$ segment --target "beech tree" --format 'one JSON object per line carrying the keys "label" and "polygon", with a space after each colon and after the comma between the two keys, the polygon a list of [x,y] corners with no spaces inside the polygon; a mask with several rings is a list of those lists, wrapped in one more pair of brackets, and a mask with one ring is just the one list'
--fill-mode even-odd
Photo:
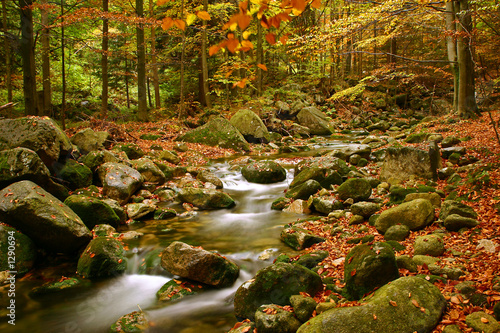
{"label": "beech tree", "polygon": [[[144,24],[139,21],[136,28],[137,42],[137,64],[138,96],[138,111],[137,116],[139,121],[148,121],[147,104],[146,76],[146,56],[145,47],[144,28]],[[140,21],[144,16],[144,8],[143,0],[136,0],[136,10],[137,16]]]}
{"label": "beech tree", "polygon": [[21,12],[21,32],[20,49],[23,66],[23,86],[25,106],[25,115],[38,115],[36,84],[36,73],[34,49],[33,19],[32,10],[33,1],[32,0],[19,0],[19,5]]}

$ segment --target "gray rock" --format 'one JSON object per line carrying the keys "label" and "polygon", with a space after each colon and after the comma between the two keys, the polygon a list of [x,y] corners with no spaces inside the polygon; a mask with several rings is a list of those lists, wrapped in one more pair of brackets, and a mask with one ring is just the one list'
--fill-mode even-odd
{"label": "gray rock", "polygon": [[441,197],[436,192],[432,192],[430,193],[411,193],[407,194],[403,202],[408,202],[417,199],[425,199],[430,201],[433,206],[437,208],[441,207]]}
{"label": "gray rock", "polygon": [[343,204],[333,196],[322,196],[320,197],[315,197],[313,200],[313,204],[314,208],[316,211],[327,215],[333,211],[343,209]]}
{"label": "gray rock", "polygon": [[128,203],[126,207],[127,214],[129,218],[134,220],[136,219],[140,219],[152,213],[156,210],[156,207],[153,205],[145,203]]}
{"label": "gray rock", "polygon": [[161,185],[165,183],[166,179],[164,174],[161,170],[153,161],[148,158],[140,158],[131,161],[132,167],[138,171],[142,176],[144,181],[157,184],[157,185]]}
{"label": "gray rock", "polygon": [[479,225],[479,221],[475,220],[475,219],[462,216],[461,216],[457,214],[449,214],[444,220],[444,225],[447,230],[452,231],[458,231],[463,228],[473,228]]}
{"label": "gray rock", "polygon": [[85,155],[93,151],[104,150],[109,144],[110,134],[107,132],[96,132],[90,128],[86,128],[78,132],[71,137],[71,142],[77,146],[81,154]]}
{"label": "gray rock", "polygon": [[[29,271],[34,265],[37,255],[37,250],[32,240],[27,236],[11,227],[0,225],[0,271],[15,271],[17,277],[20,277]],[[15,255],[15,262],[9,262],[8,259],[14,257],[8,253],[12,251]]]}
{"label": "gray rock", "polygon": [[418,236],[415,241],[414,246],[414,255],[427,255],[435,257],[441,256],[445,252],[445,248],[443,239],[436,235],[430,234],[428,235]]}
{"label": "gray rock", "polygon": [[401,224],[397,224],[389,227],[384,234],[384,239],[387,241],[393,240],[394,241],[403,241],[410,234],[410,230],[408,226]]}
{"label": "gray rock", "polygon": [[168,162],[176,165],[180,163],[181,161],[180,157],[178,156],[176,152],[165,150],[163,151],[161,151],[158,156],[159,159],[164,160]]}
{"label": "gray rock", "polygon": [[77,272],[80,276],[91,279],[115,276],[124,272],[127,266],[127,262],[124,256],[125,251],[121,243],[116,239],[108,237],[97,237],[90,242],[78,260]]}
{"label": "gray rock", "polygon": [[473,208],[460,202],[449,200],[443,202],[441,210],[440,209],[439,219],[444,221],[448,216],[454,214],[473,219],[477,218],[477,213],[473,209]]}
{"label": "gray rock", "polygon": [[144,180],[139,171],[120,163],[113,163],[109,162],[100,166],[97,171],[100,180],[103,185],[103,194],[117,201],[121,204],[127,203],[133,193],[139,189]]}
{"label": "gray rock", "polygon": [[402,148],[388,148],[386,151],[384,162],[382,166],[380,177],[381,181],[386,181],[390,179],[397,179],[402,181],[410,179],[412,175],[425,179],[433,179],[437,177],[437,173],[436,168],[440,167],[433,162],[428,151],[407,147]]}
{"label": "gray rock", "polygon": [[372,215],[376,213],[380,208],[378,204],[370,202],[361,201],[353,204],[350,206],[351,212],[355,215],[359,215],[363,217],[364,218],[368,218]]}
{"label": "gray rock", "polygon": [[316,180],[310,179],[305,182],[288,190],[285,195],[286,198],[308,200],[310,196],[316,194],[322,188],[320,184]]}
{"label": "gray rock", "polygon": [[119,163],[120,159],[113,154],[112,152],[105,150],[101,151],[95,151],[91,152],[84,156],[81,160],[84,164],[85,165],[93,171],[94,171],[101,165],[108,162]]}
{"label": "gray rock", "polygon": [[78,216],[68,207],[56,198],[36,184],[30,181],[19,181],[0,191],[0,220],[16,228],[33,240],[38,246],[53,252],[70,253],[76,252],[80,248],[88,243],[92,237],[90,231]]}
{"label": "gray rock", "polygon": [[255,143],[268,143],[270,140],[270,135],[265,125],[257,114],[252,111],[248,109],[240,109],[231,117],[230,122],[233,126],[235,126],[248,142]]}
{"label": "gray rock", "polygon": [[221,191],[213,189],[198,188],[190,187],[186,187],[179,190],[178,197],[181,201],[189,203],[201,209],[209,209],[230,208],[235,206],[235,201],[227,194]]}
{"label": "gray rock", "polygon": [[345,289],[347,298],[352,300],[361,299],[363,295],[400,277],[393,249],[388,243],[377,242],[372,245],[362,244],[355,247],[347,254],[344,266],[344,280],[346,284]]}
{"label": "gray rock", "polygon": [[258,308],[255,314],[255,322],[256,328],[259,333],[295,333],[302,323],[295,317],[293,313],[289,312],[278,306],[273,304],[268,305],[263,305]]}
{"label": "gray rock", "polygon": [[280,238],[285,244],[298,251],[309,247],[314,244],[324,242],[325,238],[316,235],[312,233],[305,229],[300,228],[295,226],[291,226],[293,227],[284,228],[281,233]]}
{"label": "gray rock", "polygon": [[327,135],[332,133],[329,127],[329,120],[320,110],[315,107],[311,106],[312,107],[306,107],[301,110],[297,115],[297,120],[299,124],[308,128],[309,128],[311,134],[316,135]]}
{"label": "gray rock", "polygon": [[408,226],[409,229],[413,231],[421,229],[430,224],[434,221],[434,208],[428,199],[416,199],[409,202],[404,203],[398,206],[385,210],[380,216],[375,223],[375,226],[380,233],[384,234],[387,230],[390,227],[397,224],[402,224]]}
{"label": "gray rock", "polygon": [[120,224],[120,219],[113,209],[106,203],[100,199],[84,195],[71,195],[63,202],[81,218],[83,222],[89,229],[93,229],[95,225],[104,224],[108,224],[115,228]]}
{"label": "gray rock", "polygon": [[349,160],[350,156],[355,155],[360,155],[362,158],[369,159],[372,150],[370,146],[369,145],[361,144],[349,144],[349,145],[339,148],[334,149],[327,155],[337,157],[345,161]]}
{"label": "gray rock", "polygon": [[286,179],[286,170],[279,164],[273,161],[254,161],[243,167],[241,171],[246,180],[253,183],[257,183],[266,184],[280,182]]}
{"label": "gray rock", "polygon": [[462,156],[466,154],[466,148],[464,147],[451,147],[447,148],[441,149],[442,157],[446,159],[450,158],[451,155],[456,154]]}
{"label": "gray rock", "polygon": [[250,149],[248,144],[241,133],[227,120],[221,117],[215,117],[206,124],[190,131],[176,138],[175,141],[181,141],[195,143],[201,143],[212,146],[218,146],[222,148],[231,148],[237,150],[249,151]]}
{"label": "gray rock", "polygon": [[303,292],[313,295],[320,291],[323,287],[320,276],[314,272],[300,265],[296,265],[287,263],[278,263],[259,270],[254,278],[242,284],[236,291],[234,302],[234,310],[236,316],[244,318],[254,319],[255,312],[260,306],[265,304],[290,305],[290,297],[293,295],[298,295]]}
{"label": "gray rock", "polygon": [[338,333],[369,332],[400,333],[411,333],[417,331],[423,333],[430,333],[436,326],[446,308],[446,301],[437,287],[421,278],[415,277],[402,277],[376,290],[372,297],[366,299],[365,305],[352,307],[341,307],[327,311],[303,324],[297,332],[302,333],[327,333],[332,332],[332,328]]}
{"label": "gray rock", "polygon": [[363,178],[350,178],[340,185],[337,189],[337,193],[340,200],[346,200],[352,198],[355,202],[367,200],[371,195],[372,191],[371,185],[370,185],[369,181]]}
{"label": "gray rock", "polygon": [[222,189],[223,187],[223,183],[214,173],[207,171],[203,171],[199,172],[195,178],[203,182],[208,182],[214,185],[218,189]]}
{"label": "gray rock", "polygon": [[322,187],[329,189],[333,185],[338,185],[342,183],[342,179],[341,175],[348,172],[348,168],[344,161],[333,157],[326,157],[328,158],[323,158],[308,160],[301,162],[296,166],[294,179],[290,185],[290,188],[295,187],[311,179],[319,182]]}
{"label": "gray rock", "polygon": [[181,242],[175,241],[164,249],[161,255],[161,266],[172,274],[195,281],[220,288],[229,287],[235,282],[239,275],[239,267],[235,264],[222,256],[205,250],[201,248],[194,247]]}

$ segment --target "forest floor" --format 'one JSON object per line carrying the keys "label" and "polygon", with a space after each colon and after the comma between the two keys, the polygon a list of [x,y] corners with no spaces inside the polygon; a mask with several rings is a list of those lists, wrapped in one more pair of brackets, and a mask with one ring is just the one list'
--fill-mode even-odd
{"label": "forest floor", "polygon": [[[428,133],[440,133],[445,137],[451,135],[461,138],[468,137],[467,141],[462,141],[459,145],[467,148],[467,154],[477,157],[480,161],[475,164],[476,170],[461,174],[462,179],[472,179],[471,172],[476,172],[476,183],[466,182],[457,188],[459,195],[468,198],[463,201],[477,212],[480,223],[479,227],[462,232],[448,232],[444,238],[447,250],[441,259],[442,265],[453,263],[453,267],[459,266],[467,273],[458,280],[450,280],[434,282],[448,301],[449,306],[434,332],[441,332],[446,325],[457,324],[463,332],[473,332],[465,323],[465,317],[472,312],[483,311],[493,315],[493,306],[500,301],[500,220],[499,212],[500,208],[500,146],[489,115],[486,111],[479,119],[451,121],[446,121],[453,116],[445,116],[433,122],[420,125],[425,126]],[[92,118],[85,126],[98,130],[105,130],[111,132],[117,142],[134,142],[147,152],[152,144],[156,144],[165,149],[172,150],[175,144],[174,138],[189,129],[176,120],[169,120],[146,123],[129,123],[121,125]],[[350,249],[355,245],[346,243],[349,239],[330,235],[324,228],[324,224],[316,222],[309,222],[309,229],[326,238],[326,242],[315,245],[306,251],[328,250],[330,255],[323,263],[319,273],[333,277],[340,286],[343,280],[343,263],[336,259],[345,257]],[[463,281],[474,281],[477,294],[482,294],[483,304],[477,305],[457,293],[454,286]],[[235,154],[234,150],[188,143],[189,148],[199,152],[212,159],[231,156]],[[424,230],[414,232],[402,243],[407,248],[397,254],[413,255],[413,244],[417,236],[431,233],[443,228],[441,224],[435,223]],[[369,232],[355,234],[362,225],[349,225],[348,216],[336,222],[358,237],[368,234],[376,235],[374,241],[383,241],[383,236],[379,234],[374,227],[368,226]],[[489,239],[497,244],[495,252],[489,253],[477,246],[480,239]],[[401,270],[401,275],[430,275],[428,268],[420,265],[417,273]],[[157,134],[161,137],[156,141],[140,140],[141,134]],[[500,110],[490,112],[497,127],[500,120]],[[316,295],[316,301],[324,301],[329,292]],[[447,185],[446,181],[438,181],[438,189],[444,189]],[[356,306],[358,302],[345,302],[340,306]],[[81,128],[74,128],[67,131],[70,136]],[[325,217],[321,221],[326,224],[329,218]],[[417,144],[406,144],[402,141],[403,145],[419,146]]]}

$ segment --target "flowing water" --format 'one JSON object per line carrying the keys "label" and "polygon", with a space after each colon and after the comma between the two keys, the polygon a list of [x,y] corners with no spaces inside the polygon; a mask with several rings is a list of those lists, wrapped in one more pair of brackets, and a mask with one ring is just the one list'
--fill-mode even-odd
{"label": "flowing water", "polygon": [[[213,162],[210,168],[224,183],[224,190],[236,200],[236,206],[231,209],[208,211],[196,211],[167,220],[149,221],[129,226],[129,230],[135,230],[145,234],[141,238],[128,242],[128,268],[126,274],[94,283],[88,288],[51,295],[33,301],[26,293],[37,284],[31,281],[19,281],[16,285],[16,326],[8,325],[2,320],[0,327],[0,332],[61,333],[104,333],[122,315],[141,309],[147,313],[153,325],[149,332],[182,333],[198,332],[211,333],[227,332],[237,321],[233,314],[232,299],[237,288],[245,281],[253,277],[258,270],[271,264],[276,255],[284,252],[290,255],[298,254],[280,242],[279,237],[283,225],[305,216],[270,210],[272,201],[281,196],[293,177],[293,170],[287,170],[287,179],[280,183],[264,185],[249,183],[242,177],[239,170],[232,170],[227,162]],[[157,254],[175,239],[210,250],[215,250],[237,263],[241,269],[240,276],[233,286],[225,289],[208,291],[168,304],[158,302],[155,295],[162,285],[173,278],[160,267],[145,269],[141,266],[152,256],[158,264]],[[70,271],[76,267],[65,267],[62,271]]]}

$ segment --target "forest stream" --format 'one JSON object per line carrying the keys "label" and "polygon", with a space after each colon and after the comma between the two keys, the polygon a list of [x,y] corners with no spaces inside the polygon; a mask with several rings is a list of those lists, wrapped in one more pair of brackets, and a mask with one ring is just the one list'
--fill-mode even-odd
{"label": "forest stream", "polygon": [[[258,270],[271,264],[280,253],[286,253],[293,256],[299,254],[280,241],[282,226],[305,216],[270,209],[271,203],[283,193],[293,178],[293,165],[287,166],[287,179],[279,183],[269,184],[248,183],[243,177],[239,169],[232,169],[228,160],[216,160],[208,168],[224,182],[224,190],[236,200],[236,206],[231,209],[204,211],[192,211],[168,220],[153,220],[131,225],[125,228],[145,234],[138,239],[128,242],[128,269],[123,275],[93,283],[90,287],[78,291],[49,295],[35,301],[26,294],[35,286],[33,281],[18,281],[18,301],[16,326],[4,324],[0,328],[2,332],[58,333],[107,333],[111,325],[122,315],[141,309],[147,313],[151,321],[151,327],[148,332],[181,333],[195,332],[214,333],[226,332],[238,321],[233,312],[232,299],[237,288],[244,282],[252,278]],[[155,293],[168,281],[174,277],[159,266],[159,259],[157,266],[145,272],[139,268],[151,252],[158,253],[175,240],[183,242],[217,252],[235,262],[240,268],[240,276],[231,288],[207,291],[167,304],[160,304]],[[339,141],[329,141],[317,149],[330,149],[347,145]],[[292,157],[291,155],[276,155],[265,159]],[[171,207],[180,212],[184,209],[177,203]],[[313,155],[314,151],[300,154]]]}

